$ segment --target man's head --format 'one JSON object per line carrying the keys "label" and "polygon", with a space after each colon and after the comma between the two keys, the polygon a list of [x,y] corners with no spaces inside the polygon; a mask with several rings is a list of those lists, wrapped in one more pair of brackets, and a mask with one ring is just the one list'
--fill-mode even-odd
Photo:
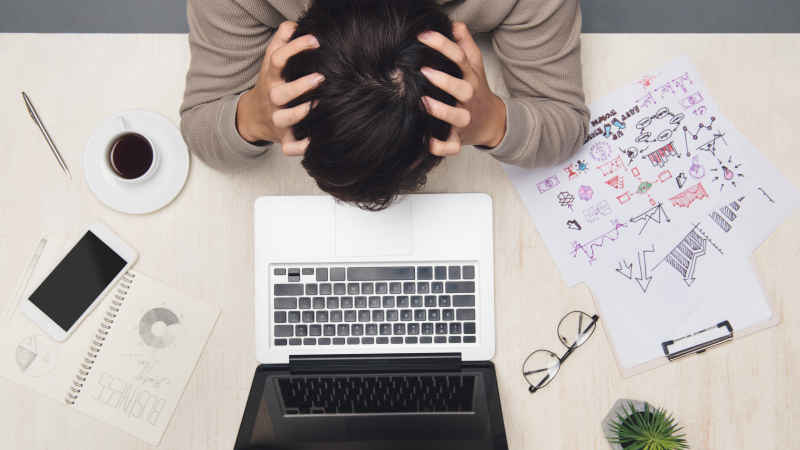
{"label": "man's head", "polygon": [[418,41],[417,35],[425,31],[435,31],[453,40],[452,23],[432,0],[317,0],[299,21],[292,39],[310,34],[318,39],[320,47],[291,56],[281,73],[287,83],[312,73],[321,73],[325,78],[318,87],[300,96],[286,107],[296,106],[313,99],[315,103],[308,115],[293,127],[296,139],[310,138],[302,164],[321,189],[338,199],[371,210],[380,210],[389,206],[400,196],[419,190],[426,183],[426,174],[443,159],[428,152],[431,138],[447,140],[451,125],[428,114],[421,97],[427,96],[452,106],[456,99],[431,83],[419,70],[424,67],[429,67],[459,78],[463,77],[460,68],[445,56]]}

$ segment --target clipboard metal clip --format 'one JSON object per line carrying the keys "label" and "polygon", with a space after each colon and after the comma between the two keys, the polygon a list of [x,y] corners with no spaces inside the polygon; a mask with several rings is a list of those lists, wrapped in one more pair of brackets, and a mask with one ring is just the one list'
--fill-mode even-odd
{"label": "clipboard metal clip", "polygon": [[[733,329],[728,320],[726,320],[716,325],[694,333],[687,336],[668,341],[662,343],[662,349],[670,362],[692,354],[701,353],[708,349],[725,343],[733,340]],[[727,335],[719,337],[670,354],[668,347],[680,341],[697,335],[704,332],[716,329],[726,327],[728,331]]]}

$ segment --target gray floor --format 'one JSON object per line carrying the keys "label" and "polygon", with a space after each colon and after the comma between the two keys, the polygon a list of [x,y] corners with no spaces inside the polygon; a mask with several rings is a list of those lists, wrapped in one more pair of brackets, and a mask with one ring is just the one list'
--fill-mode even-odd
{"label": "gray floor", "polygon": [[[583,19],[583,32],[593,33],[800,33],[800,0],[582,0]],[[0,0],[0,32],[71,33],[189,33],[185,10],[186,0]]]}

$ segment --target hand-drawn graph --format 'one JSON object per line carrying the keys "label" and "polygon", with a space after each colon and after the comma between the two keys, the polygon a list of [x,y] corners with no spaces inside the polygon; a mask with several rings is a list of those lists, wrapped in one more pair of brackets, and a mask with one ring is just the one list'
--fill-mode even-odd
{"label": "hand-drawn graph", "polygon": [[735,220],[737,216],[734,211],[738,211],[740,205],[735,201],[728,205],[724,206],[717,211],[712,212],[709,216],[721,229],[727,233],[732,229],[731,223]]}
{"label": "hand-drawn graph", "polygon": [[561,206],[567,206],[572,212],[572,205],[574,201],[574,196],[572,195],[568,192],[564,191],[559,193],[557,198]]}
{"label": "hand-drawn graph", "polygon": [[699,162],[699,156],[693,156],[693,163],[689,170],[690,176],[694,179],[702,179],[705,175],[705,168]]}
{"label": "hand-drawn graph", "polygon": [[684,99],[679,102],[684,110],[688,109],[698,104],[704,100],[702,96],[699,92],[697,92]]}
{"label": "hand-drawn graph", "polygon": [[582,185],[579,189],[578,191],[578,195],[581,200],[590,201],[593,196],[594,192],[590,186]]}
{"label": "hand-drawn graph", "polygon": [[[673,114],[666,106],[657,111],[654,115],[645,118],[639,121],[636,126],[640,130],[640,134],[635,139],[636,142],[650,142],[667,141],[678,128],[684,117],[684,114]],[[651,139],[655,134],[655,138]]]}
{"label": "hand-drawn graph", "polygon": [[19,370],[30,376],[37,377],[45,375],[51,372],[55,367],[58,360],[58,350],[54,342],[46,336],[42,335],[31,335],[22,340],[16,348],[15,359]]}
{"label": "hand-drawn graph", "polygon": [[695,280],[694,276],[697,266],[697,262],[700,257],[706,254],[707,247],[709,244],[723,255],[722,250],[714,244],[702,230],[697,224],[669,254],[653,268],[657,268],[662,262],[667,261],[682,277],[687,286],[691,286]]}
{"label": "hand-drawn graph", "polygon": [[725,187],[726,182],[730,182],[736,188],[736,183],[733,178],[744,177],[746,176],[740,173],[736,173],[733,171],[739,168],[743,164],[732,165],[732,155],[727,162],[731,167],[725,165],[718,159],[720,166],[719,168],[710,169],[710,171],[722,171],[722,180],[719,175],[715,177],[710,181],[715,182],[719,180],[721,184],[720,187],[720,191]]}
{"label": "hand-drawn graph", "polygon": [[761,188],[759,188],[763,195],[767,197],[771,203],[775,203],[767,193]]}
{"label": "hand-drawn graph", "polygon": [[640,152],[642,152],[646,151],[649,147],[644,148],[646,149],[640,150],[634,146],[630,146],[627,150],[623,150],[622,148],[619,148],[620,152],[622,152],[625,156],[629,158],[629,161],[628,166],[631,164],[634,159],[638,156]]}
{"label": "hand-drawn graph", "polygon": [[592,223],[599,219],[601,215],[605,216],[611,213],[612,211],[606,200],[603,200],[593,207],[590,207],[583,212],[585,218],[591,223]]}
{"label": "hand-drawn graph", "polygon": [[606,184],[616,189],[623,189],[624,187],[624,178],[618,175],[617,175],[612,178],[604,182]]}
{"label": "hand-drawn graph", "polygon": [[677,182],[679,188],[682,188],[684,185],[687,179],[685,173],[680,173],[676,179],[676,183]]}
{"label": "hand-drawn graph", "polygon": [[577,257],[578,253],[581,252],[588,258],[590,264],[596,260],[595,255],[595,247],[602,247],[607,241],[610,242],[616,241],[620,236],[620,228],[627,227],[627,224],[619,224],[617,220],[612,220],[611,223],[613,228],[597,237],[580,245],[577,241],[572,241],[573,250],[568,253],[574,257]]}
{"label": "hand-drawn graph", "polygon": [[640,84],[646,92],[647,87],[650,86],[655,78],[657,78],[662,73],[659,73],[659,74],[651,76],[650,75],[646,75],[642,77],[640,81],[637,81],[633,83],[635,84]]}
{"label": "hand-drawn graph", "polygon": [[715,120],[715,117],[711,117],[711,122],[707,127],[702,123],[699,124],[697,132],[693,133],[685,126],[683,127],[687,151],[687,156],[692,156],[689,149],[691,148],[688,141],[688,136],[692,136],[694,142],[700,139],[701,132],[704,130],[712,131],[712,135],[710,139],[703,144],[694,149],[698,151],[704,151],[712,153],[715,156],[717,140],[721,139],[724,144],[728,145],[724,138],[725,134],[719,131],[713,131],[712,125]]}
{"label": "hand-drawn graph", "polygon": [[541,194],[547,191],[560,183],[555,175],[554,175],[538,183],[537,184],[537,188]]}
{"label": "hand-drawn graph", "polygon": [[685,72],[684,75],[672,80],[675,83],[676,87],[680,88],[684,93],[687,93],[688,91],[685,85],[686,80],[687,81],[691,84],[694,84],[688,75],[688,72]]}
{"label": "hand-drawn graph", "polygon": [[168,309],[159,307],[150,310],[145,313],[140,320],[138,328],[140,337],[145,344],[154,348],[165,348],[177,341],[180,322],[176,314]]}
{"label": "hand-drawn graph", "polygon": [[638,103],[641,102],[641,105],[642,109],[648,108],[649,106],[657,104],[655,100],[650,92],[647,92],[643,97],[635,101]]}
{"label": "hand-drawn graph", "polygon": [[642,155],[642,159],[648,159],[651,163],[653,167],[659,166],[657,167],[663,168],[667,161],[668,161],[669,157],[674,156],[680,158],[679,154],[675,148],[673,142],[671,142],[666,145],[646,155]]}
{"label": "hand-drawn graph", "polygon": [[684,207],[689,207],[690,204],[696,200],[700,200],[709,196],[708,195],[700,182],[675,196],[669,199],[671,200],[673,206]]}
{"label": "hand-drawn graph", "polygon": [[653,91],[656,93],[661,93],[661,99],[663,99],[666,94],[669,93],[673,94],[675,93],[670,82],[660,86]]}
{"label": "hand-drawn graph", "polygon": [[597,167],[602,171],[604,177],[605,176],[609,175],[621,169],[627,171],[627,169],[624,164],[620,156],[606,163]]}
{"label": "hand-drawn graph", "polygon": [[580,231],[582,228],[579,223],[575,220],[569,220],[568,219],[567,224],[568,229],[571,229]]}
{"label": "hand-drawn graph", "polygon": [[663,220],[670,223],[670,220],[663,209],[663,203],[658,203],[657,205],[649,209],[643,213],[633,217],[629,220],[632,223],[643,221],[645,221],[639,233],[640,236],[646,227],[651,221],[660,224]]}

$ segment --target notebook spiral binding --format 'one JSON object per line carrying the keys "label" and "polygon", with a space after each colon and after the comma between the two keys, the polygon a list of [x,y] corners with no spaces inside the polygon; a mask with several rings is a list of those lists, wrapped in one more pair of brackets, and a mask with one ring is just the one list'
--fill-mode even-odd
{"label": "notebook spiral binding", "polygon": [[122,277],[113,299],[112,302],[95,335],[89,348],[81,363],[75,378],[64,400],[69,405],[74,404],[98,354],[114,321],[125,298],[135,275],[127,271]]}

